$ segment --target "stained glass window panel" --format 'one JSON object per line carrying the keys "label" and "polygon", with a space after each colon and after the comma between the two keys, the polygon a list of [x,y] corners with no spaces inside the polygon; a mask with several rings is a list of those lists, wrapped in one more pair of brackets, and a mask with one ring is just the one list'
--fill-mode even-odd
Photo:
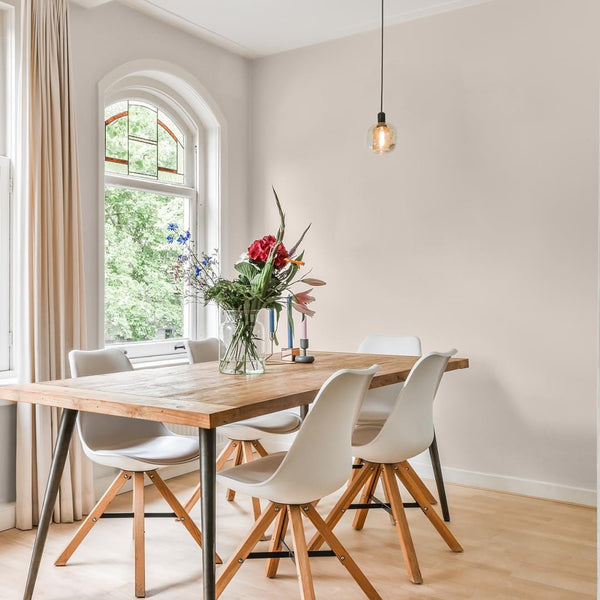
{"label": "stained glass window panel", "polygon": [[132,175],[156,179],[167,182],[181,184],[185,183],[184,137],[182,130],[166,113],[147,103],[138,101],[119,101],[105,108],[105,168],[107,172],[124,175]]}
{"label": "stained glass window panel", "polygon": [[157,144],[135,140],[130,138],[129,143],[129,172],[133,174],[153,177],[156,178],[158,174],[157,159]]}
{"label": "stained glass window panel", "polygon": [[178,145],[176,141],[163,127],[159,127],[158,136],[158,166],[177,172],[178,168],[178,162],[177,157]]}
{"label": "stained glass window panel", "polygon": [[146,105],[130,102],[129,105],[129,134],[130,138],[140,138],[157,142],[157,110]]}

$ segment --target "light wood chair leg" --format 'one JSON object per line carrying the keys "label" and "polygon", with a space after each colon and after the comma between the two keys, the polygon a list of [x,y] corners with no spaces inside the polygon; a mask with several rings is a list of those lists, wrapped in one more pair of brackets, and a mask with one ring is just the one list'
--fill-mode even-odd
{"label": "light wood chair leg", "polygon": [[[315,595],[304,529],[300,507],[296,505],[290,505],[288,508],[292,534],[295,561],[297,572],[298,581],[300,589],[301,600],[315,600]],[[310,510],[311,504],[303,508]]]}
{"label": "light wood chair leg", "polygon": [[[159,475],[157,471],[153,470],[146,473],[149,478],[152,482],[176,515],[178,520],[182,523],[199,546],[202,547],[202,538],[200,530],[179,502],[176,497]],[[222,560],[217,553],[216,559],[217,564],[222,564]]]}
{"label": "light wood chair leg", "polygon": [[381,597],[338,539],[326,524],[315,509],[310,505],[301,506],[304,515],[311,521],[340,561],[370,600],[382,600]]}
{"label": "light wood chair leg", "polygon": [[398,486],[392,465],[386,464],[383,467],[383,481],[389,498],[396,523],[396,527],[405,563],[409,574],[409,578],[413,583],[420,584],[423,580],[421,575],[415,550],[399,490]]}
{"label": "light wood chair leg", "polygon": [[134,475],[133,500],[134,524],[135,565],[135,597],[140,598],[145,598],[145,562],[144,519],[145,504],[144,499],[144,472],[136,472]]}
{"label": "light wood chair leg", "polygon": [[[385,486],[383,486],[384,501],[387,504],[391,507],[391,504],[388,495],[387,490]],[[393,515],[393,514],[388,513],[388,516],[392,525],[393,526],[397,525]]]}
{"label": "light wood chair leg", "polygon": [[437,500],[428,488],[420,478],[409,463],[406,460],[402,465],[402,470],[411,477],[416,486],[420,489],[428,503],[431,505],[437,504]]}
{"label": "light wood chair leg", "polygon": [[285,505],[270,503],[261,515],[255,522],[251,531],[232,555],[224,567],[219,576],[216,583],[216,597],[219,597],[246,559],[248,555],[260,540],[261,537],[281,510],[286,510]]}
{"label": "light wood chair leg", "polygon": [[[288,521],[288,514],[287,510],[281,510],[275,522],[269,550],[271,552],[280,552],[283,546],[282,541],[284,540],[287,529]],[[267,559],[266,568],[266,577],[271,578],[276,577],[280,559],[275,557]]]}
{"label": "light wood chair leg", "polygon": [[268,452],[264,448],[259,440],[255,440],[251,442],[253,446],[256,450],[260,457],[263,457],[268,456]]}
{"label": "light wood chair leg", "polygon": [[[407,471],[403,467],[409,463],[404,462],[393,466],[398,467],[396,471],[397,475],[409,492],[415,499],[425,514],[452,551],[457,552],[462,552],[463,550],[461,546],[452,533],[427,500],[420,487],[415,482],[412,476],[408,475]],[[415,472],[414,477],[418,477]]]}
{"label": "light wood chair leg", "polygon": [[[367,504],[371,502],[371,498],[374,494],[381,474],[381,466],[377,466],[364,486],[360,501],[361,504]],[[356,530],[362,530],[368,513],[368,509],[357,509],[353,523],[353,528]]]}
{"label": "light wood chair leg", "polygon": [[[362,469],[355,470],[359,473],[351,482],[325,520],[328,527],[333,530],[353,500],[365,484],[367,480],[373,473],[377,469],[377,465],[366,462]],[[309,551],[318,550],[325,541],[318,531],[309,542]]]}
{"label": "light wood chair leg", "polygon": [[[242,463],[243,455],[242,450],[243,452],[243,447],[242,442],[237,441],[233,443],[236,445],[233,466],[237,466]],[[232,502],[235,498],[236,493],[234,490],[228,489],[226,493],[226,500]]]}
{"label": "light wood chair leg", "polygon": [[[236,444],[231,440],[230,440],[218,457],[216,463],[216,470],[220,471],[236,449]],[[200,499],[201,495],[201,486],[199,482],[190,498],[183,507],[188,514],[190,512]]]}
{"label": "light wood chair leg", "polygon": [[[253,446],[252,442],[248,441],[243,441],[243,457],[244,463],[249,463],[254,460],[253,451]],[[259,517],[262,511],[261,510],[260,502],[258,498],[252,497],[252,502],[254,517],[255,521]]]}
{"label": "light wood chair leg", "polygon": [[364,461],[360,458],[355,458],[353,464],[353,468],[350,477],[348,481],[347,486],[351,485],[356,477],[360,474],[360,472],[364,469],[354,468],[354,466],[362,465]]}
{"label": "light wood chair leg", "polygon": [[55,562],[55,566],[65,566],[67,562],[97,522],[121,489],[132,476],[132,472],[125,471],[121,471],[96,505],[83,522],[72,539]]}

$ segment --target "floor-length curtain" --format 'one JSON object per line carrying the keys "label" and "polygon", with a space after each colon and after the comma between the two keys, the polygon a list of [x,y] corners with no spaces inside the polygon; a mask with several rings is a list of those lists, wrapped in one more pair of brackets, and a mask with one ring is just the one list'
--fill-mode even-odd
{"label": "floor-length curtain", "polygon": [[[25,373],[20,373],[23,380],[38,381],[69,377],[67,356],[70,349],[85,347],[85,328],[80,201],[69,51],[68,0],[27,0],[25,41],[27,59],[24,64],[28,112],[26,122],[27,135],[25,196],[27,203],[25,215],[28,239],[25,264],[27,269],[24,317],[27,321],[26,336],[20,349],[27,354]],[[37,524],[60,418],[60,410],[20,403],[17,410],[17,528],[26,529]],[[62,480],[54,515],[55,522],[69,522],[80,519],[93,505],[93,486],[91,465],[83,455],[78,440],[74,440]]]}

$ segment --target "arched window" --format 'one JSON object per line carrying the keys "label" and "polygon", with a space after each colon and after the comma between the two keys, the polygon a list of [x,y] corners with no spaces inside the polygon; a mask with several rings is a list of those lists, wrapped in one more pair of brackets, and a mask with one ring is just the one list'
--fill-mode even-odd
{"label": "arched window", "polygon": [[104,116],[104,344],[126,345],[129,356],[140,361],[167,357],[182,351],[178,339],[197,336],[198,307],[185,304],[183,290],[176,291],[170,269],[170,253],[166,241],[168,223],[177,223],[192,231],[194,238],[201,244],[202,218],[197,190],[200,166],[196,161],[196,150],[201,130],[163,93],[154,95],[147,91],[106,102]]}

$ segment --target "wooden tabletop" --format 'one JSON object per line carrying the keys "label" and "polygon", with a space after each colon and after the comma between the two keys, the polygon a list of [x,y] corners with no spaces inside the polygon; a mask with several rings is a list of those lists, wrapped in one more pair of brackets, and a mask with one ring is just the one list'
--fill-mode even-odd
{"label": "wooden tabletop", "polygon": [[[344,368],[366,368],[377,362],[381,368],[373,379],[372,388],[404,381],[418,357],[348,353],[314,352],[315,362],[311,364],[268,364],[265,374],[252,376],[220,374],[216,362],[165,367],[15,386],[0,387],[0,399],[73,409],[97,413],[145,419],[204,428],[214,428],[221,425],[310,403],[326,379],[336,370]],[[469,368],[468,358],[450,358],[446,371]]]}

